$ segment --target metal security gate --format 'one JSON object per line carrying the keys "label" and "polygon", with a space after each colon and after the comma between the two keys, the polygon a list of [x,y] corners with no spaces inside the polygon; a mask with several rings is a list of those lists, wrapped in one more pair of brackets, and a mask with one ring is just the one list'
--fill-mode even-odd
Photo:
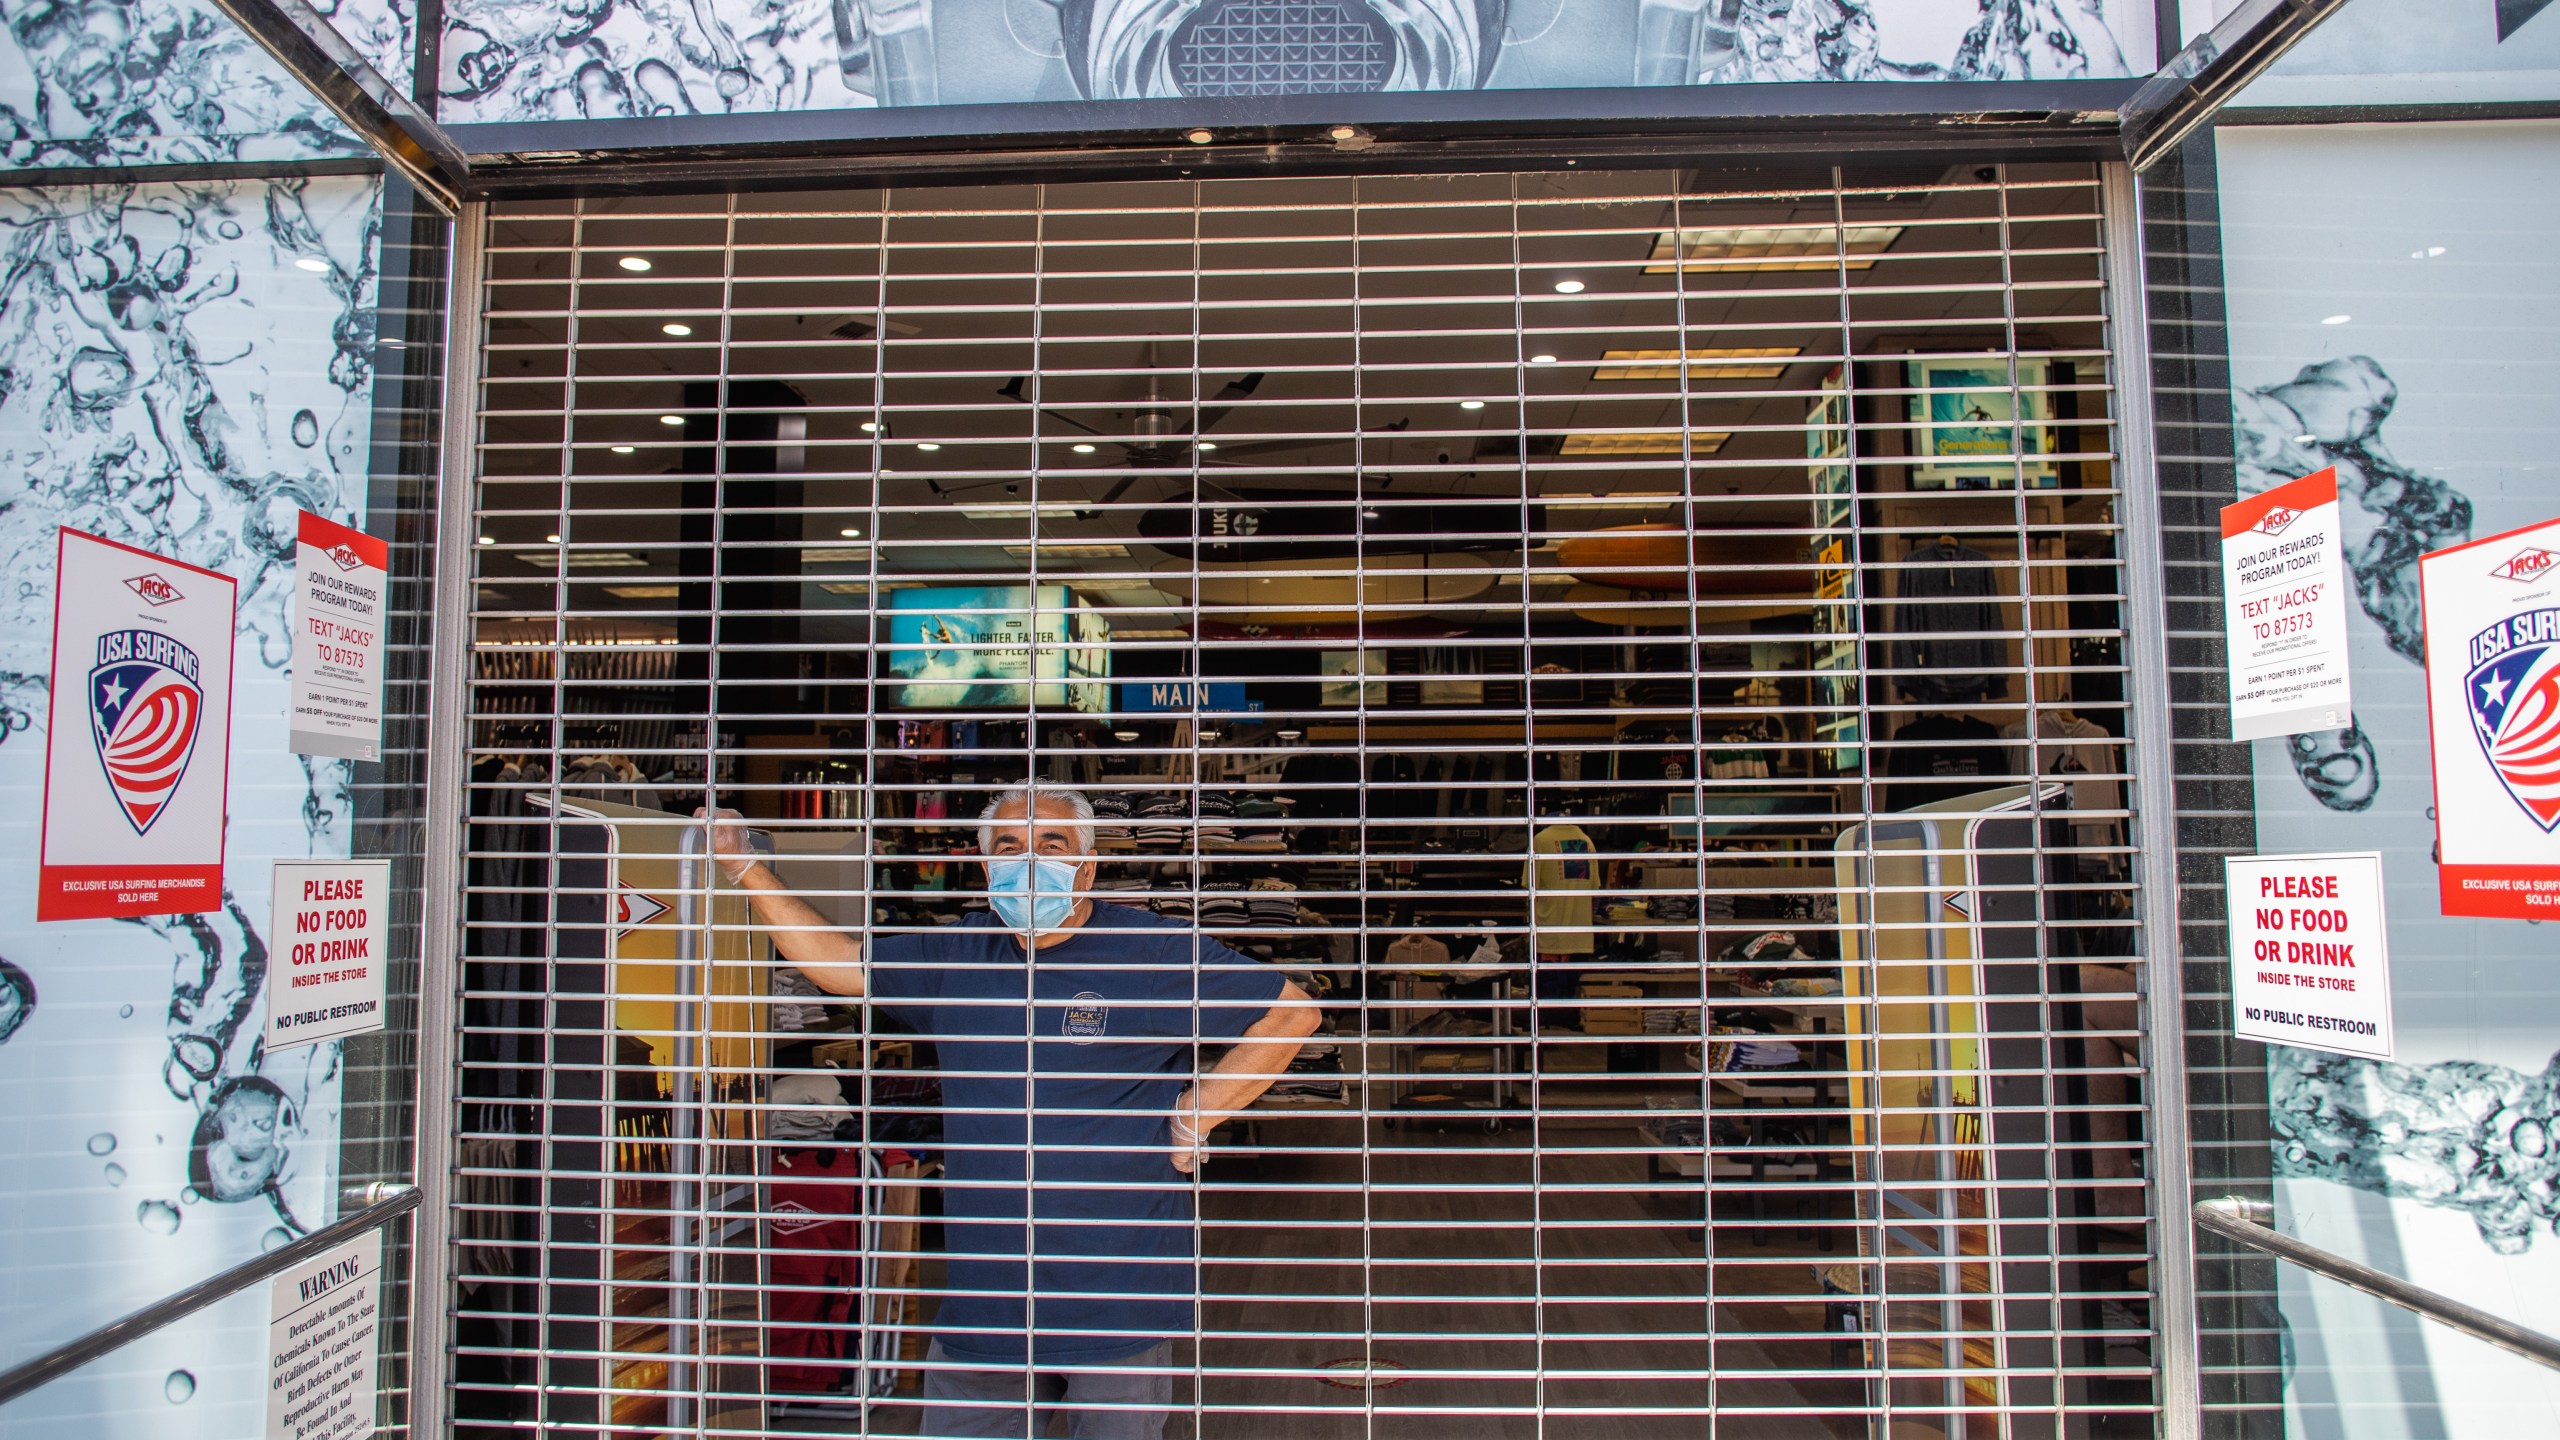
{"label": "metal security gate", "polygon": [[[2115,366],[2099,173],[2048,164],[1732,176],[1688,171],[1266,180],[510,203],[488,214],[453,1289],[453,1415],[464,1434],[917,1434],[928,1372],[967,1370],[1076,1410],[1169,1411],[1168,1435],[1635,1436],[1710,1415],[1727,1435],[2133,1435],[2155,1425],[2149,1162],[2127,784]],[[948,1006],[852,1002],[817,985],[704,850],[697,806],[742,811],[784,889],[877,950],[876,991],[898,956],[941,971],[988,907],[977,816],[1025,782],[1086,797],[1094,929],[1177,937],[1191,987],[1295,985],[1322,1017],[1187,1176],[1022,1107],[1059,1076],[971,1072]],[[1007,1145],[1018,1176],[1082,1155],[1087,1184],[1175,1215],[1199,1264],[1179,1334],[1060,1335],[1036,1222],[998,1294],[952,1280],[987,1203],[984,1176]],[[1131,1098],[1215,1065],[1234,1029],[1202,1022],[1126,1052]],[[1069,1043],[1152,1022],[1090,990],[1054,1004],[1023,971],[1022,1024]],[[1023,1320],[951,1361],[927,1348],[959,1294]],[[1011,1082],[1010,1116],[957,1099]]]}

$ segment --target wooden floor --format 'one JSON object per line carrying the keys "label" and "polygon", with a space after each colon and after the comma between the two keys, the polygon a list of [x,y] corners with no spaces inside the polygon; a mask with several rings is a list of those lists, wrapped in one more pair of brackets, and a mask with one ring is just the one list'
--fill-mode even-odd
{"label": "wooden floor", "polygon": [[[1868,1436],[1861,1349],[1825,1337],[1816,1270],[1835,1261],[1775,1209],[1765,1224],[1717,1224],[1714,1303],[1694,1201],[1650,1192],[1641,1156],[1633,1126],[1611,1120],[1541,1126],[1542,1166],[1522,1135],[1370,1129],[1367,1154],[1355,1121],[1313,1118],[1283,1134],[1265,1127],[1265,1147],[1324,1147],[1353,1153],[1282,1152],[1217,1162],[1203,1204],[1203,1339],[1178,1345],[1178,1362],[1202,1373],[1178,1380],[1169,1440],[1435,1440],[1618,1440],[1707,1433],[1697,1417],[1715,1414],[1714,1434],[1734,1440],[1849,1440]],[[851,1433],[855,1417],[808,1410],[780,1420],[775,1429]],[[873,1434],[913,1433],[913,1415],[895,1400],[873,1414]],[[1327,1382],[1340,1362],[1376,1368],[1385,1385]]]}

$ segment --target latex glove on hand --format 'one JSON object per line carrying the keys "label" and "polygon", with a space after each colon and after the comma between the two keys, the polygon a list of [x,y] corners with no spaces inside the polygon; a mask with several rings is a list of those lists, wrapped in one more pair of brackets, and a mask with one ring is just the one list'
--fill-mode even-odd
{"label": "latex glove on hand", "polygon": [[1170,1122],[1172,1143],[1171,1160],[1175,1169],[1182,1174],[1195,1174],[1208,1157],[1208,1143],[1206,1131],[1195,1128],[1190,1120],[1182,1115],[1175,1115]]}
{"label": "latex glove on hand", "polygon": [[749,830],[741,813],[728,807],[713,811],[698,807],[693,813],[695,819],[709,821],[709,849],[713,859],[732,884],[741,882],[749,871],[761,863],[761,858],[752,849]]}

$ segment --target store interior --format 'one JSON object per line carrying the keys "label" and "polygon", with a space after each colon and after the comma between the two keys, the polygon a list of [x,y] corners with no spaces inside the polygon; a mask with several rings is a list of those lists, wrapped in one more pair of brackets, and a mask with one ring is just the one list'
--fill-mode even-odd
{"label": "store interior", "polygon": [[[933,1043],[812,987],[723,910],[683,847],[696,806],[734,806],[771,842],[778,873],[844,927],[924,931],[984,908],[975,817],[997,789],[1034,780],[1091,798],[1101,899],[1184,919],[1316,995],[1326,1018],[1287,1076],[1220,1139],[1199,1189],[1204,1298],[1170,1435],[1635,1436],[1710,1414],[1734,1436],[2005,1436],[1997,1411],[2042,1407],[2055,1435],[2148,1435],[2153,1317],[2127,816],[2113,387],[2094,170],[1914,163],[1892,167],[1246,180],[511,202],[493,214],[484,354],[466,987],[458,1415],[495,1433],[542,1403],[524,1341],[569,1303],[597,1340],[585,1392],[617,1434],[752,1422],[774,1433],[908,1433],[939,1283]],[[526,1279],[583,1203],[591,1304]],[[541,1078],[576,1055],[602,1078],[574,1095]]]}

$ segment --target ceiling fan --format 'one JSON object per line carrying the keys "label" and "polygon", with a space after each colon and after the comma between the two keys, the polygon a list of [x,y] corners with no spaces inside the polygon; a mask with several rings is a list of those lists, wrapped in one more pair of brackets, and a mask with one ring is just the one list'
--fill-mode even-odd
{"label": "ceiling fan", "polygon": [[[1264,372],[1250,372],[1230,382],[1195,410],[1191,401],[1170,393],[1169,381],[1185,373],[1163,364],[1160,335],[1145,341],[1138,360],[1146,378],[1145,395],[1129,409],[1115,412],[1123,421],[1116,432],[1098,428],[1075,415],[1040,405],[1040,416],[1117,447],[1123,452],[1119,463],[1130,468],[1164,469],[1190,465],[1205,433],[1217,427],[1262,385]],[[1037,399],[1025,390],[1030,377],[1017,374],[998,389],[997,394],[1016,403],[1037,406]],[[1268,441],[1237,447],[1238,455],[1262,450],[1293,447],[1304,442]]]}

